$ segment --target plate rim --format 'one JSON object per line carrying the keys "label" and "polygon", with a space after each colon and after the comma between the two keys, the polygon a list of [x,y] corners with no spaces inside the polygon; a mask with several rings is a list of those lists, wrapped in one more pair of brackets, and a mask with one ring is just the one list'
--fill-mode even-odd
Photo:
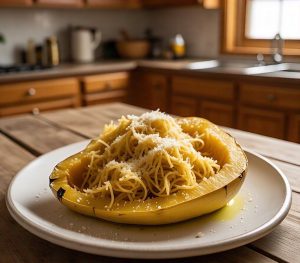
{"label": "plate rim", "polygon": [[288,213],[291,206],[292,196],[292,191],[287,178],[279,168],[267,158],[253,151],[243,147],[243,150],[247,153],[261,159],[273,168],[281,176],[285,190],[285,198],[282,205],[274,217],[257,228],[248,232],[237,236],[233,238],[228,238],[220,242],[210,243],[204,246],[200,246],[196,244],[187,246],[182,245],[180,248],[159,248],[161,247],[147,249],[131,246],[121,246],[122,242],[117,246],[117,242],[111,245],[106,244],[102,245],[83,242],[69,238],[64,235],[60,235],[40,227],[38,223],[28,220],[15,206],[12,199],[12,188],[16,179],[23,174],[28,167],[40,161],[40,159],[49,157],[47,155],[53,155],[56,151],[60,151],[65,148],[81,146],[90,141],[91,140],[85,140],[83,141],[64,146],[42,155],[30,162],[17,173],[11,181],[6,194],[6,205],[9,212],[16,222],[20,224],[24,228],[33,234],[43,239],[60,246],[80,251],[98,255],[118,257],[142,259],[155,259],[178,258],[204,255],[223,251],[241,246],[252,242],[270,233],[277,225],[281,223]]}

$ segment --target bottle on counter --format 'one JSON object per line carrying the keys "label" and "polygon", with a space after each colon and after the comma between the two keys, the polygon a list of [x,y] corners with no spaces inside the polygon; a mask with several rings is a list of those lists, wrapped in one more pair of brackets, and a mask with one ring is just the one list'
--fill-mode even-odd
{"label": "bottle on counter", "polygon": [[36,50],[35,41],[33,39],[29,39],[27,43],[26,56],[26,60],[27,64],[31,65],[35,65],[37,61],[36,60]]}
{"label": "bottle on counter", "polygon": [[177,34],[174,38],[171,39],[170,46],[171,50],[173,53],[174,58],[177,59],[185,57],[186,53],[186,48],[185,41],[182,36],[181,34]]}
{"label": "bottle on counter", "polygon": [[43,48],[43,56],[42,60],[44,65],[53,66],[59,65],[60,61],[60,55],[59,51],[58,42],[56,36],[52,36],[48,38],[47,37],[45,44]]}

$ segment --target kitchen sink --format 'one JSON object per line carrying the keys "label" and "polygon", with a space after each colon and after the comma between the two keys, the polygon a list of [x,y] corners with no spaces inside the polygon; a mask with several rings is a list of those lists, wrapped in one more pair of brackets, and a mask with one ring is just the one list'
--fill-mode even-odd
{"label": "kitchen sink", "polygon": [[217,60],[211,60],[209,61],[205,61],[189,63],[186,67],[193,70],[203,70],[213,72],[225,73],[234,74],[238,74],[253,75],[269,73],[278,72],[300,72],[300,63],[285,63],[277,64],[261,65],[250,62],[245,61],[239,62],[233,62]]}
{"label": "kitchen sink", "polygon": [[187,67],[188,69],[197,70],[203,70],[215,72],[234,74],[244,74],[248,75],[266,73],[271,72],[275,70],[274,65],[259,65],[253,62],[242,61],[240,62],[234,62],[215,60],[211,60],[209,61],[198,62],[190,63]]}
{"label": "kitchen sink", "polygon": [[286,68],[280,71],[289,72],[300,73],[300,63],[284,63],[285,67]]}
{"label": "kitchen sink", "polygon": [[272,64],[260,65],[254,61],[249,61],[243,60],[239,61],[213,60],[194,60],[184,59],[182,60],[139,60],[138,65],[142,66],[153,67],[157,67],[169,69],[185,69],[190,70],[221,73],[230,74],[257,75],[269,73],[282,72],[282,73],[287,72],[300,73],[300,63],[290,63]]}

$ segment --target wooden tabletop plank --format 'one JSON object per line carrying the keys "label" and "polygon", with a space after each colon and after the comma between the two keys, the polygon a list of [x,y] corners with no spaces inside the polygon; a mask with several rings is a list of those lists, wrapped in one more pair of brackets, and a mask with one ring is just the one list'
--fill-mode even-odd
{"label": "wooden tabletop plank", "polygon": [[246,147],[263,155],[275,159],[283,161],[300,166],[300,145],[296,143],[281,140],[261,135],[251,133],[230,128],[223,128],[231,134],[231,135],[235,137],[241,146]]}
{"label": "wooden tabletop plank", "polygon": [[263,251],[274,256],[278,259],[288,262],[299,262],[300,256],[300,194],[296,193],[293,193],[293,200],[291,209],[286,219],[278,226],[268,235],[252,243],[253,246],[258,248]]}
{"label": "wooden tabletop plank", "polygon": [[80,136],[59,127],[56,127],[31,115],[21,115],[23,116],[12,117],[0,119],[0,130],[8,136],[22,145],[32,152],[37,155],[45,153],[57,148],[76,142],[83,140],[83,137]]}
{"label": "wooden tabletop plank", "polygon": [[108,104],[100,106],[95,106],[86,108],[82,108],[80,111],[84,113],[89,116],[93,116],[93,118],[95,118],[100,121],[104,118],[108,119],[108,124],[111,120],[116,121],[122,117],[124,115],[132,114],[136,115],[140,115],[149,110],[145,109],[125,104],[121,103],[114,103],[112,104]]}
{"label": "wooden tabletop plank", "polygon": [[52,123],[58,126],[69,130],[82,136],[87,138],[91,138],[95,137],[100,134],[100,132],[105,124],[110,122],[111,118],[106,117],[102,116],[100,121],[91,116],[89,116],[79,110],[77,111],[70,109],[69,110],[50,112],[41,114],[39,117]]}
{"label": "wooden tabletop plank", "polygon": [[1,147],[0,156],[1,163],[0,168],[0,190],[2,194],[6,191],[6,187],[10,181],[13,176],[23,167],[35,158],[33,155],[28,152],[18,145],[14,143],[8,138],[2,134],[0,134],[0,149]]}
{"label": "wooden tabletop plank", "polygon": [[122,115],[133,114],[141,114],[147,110],[136,107],[132,107],[125,104],[119,103],[114,103],[112,104],[107,104],[103,105],[84,108],[63,110],[50,112],[41,114],[40,117],[46,120],[51,122],[56,125],[74,132],[88,138],[93,138],[99,135],[104,126],[112,121],[117,121]]}
{"label": "wooden tabletop plank", "polygon": [[293,191],[299,193],[300,193],[300,167],[291,164],[276,160],[270,158],[270,159],[286,176],[287,177]]}

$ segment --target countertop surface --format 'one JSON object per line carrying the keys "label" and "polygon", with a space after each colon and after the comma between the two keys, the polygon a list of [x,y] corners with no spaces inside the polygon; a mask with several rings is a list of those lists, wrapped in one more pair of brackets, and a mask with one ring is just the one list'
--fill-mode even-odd
{"label": "countertop surface", "polygon": [[92,74],[121,71],[126,71],[135,69],[137,66],[137,61],[102,61],[102,62],[87,64],[62,64],[53,68],[36,71],[27,72],[9,73],[0,75],[0,83],[23,81],[52,78],[61,77],[77,76],[91,74]]}
{"label": "countertop surface", "polygon": [[[12,219],[5,205],[5,195],[11,180],[20,169],[37,157],[59,147],[97,136],[102,126],[111,120],[115,120],[124,114],[141,114],[146,110],[121,103],[115,103],[98,106],[54,111],[34,116],[29,114],[0,119],[0,144],[1,148],[0,155],[1,162],[0,189],[0,211],[1,215],[0,226],[0,246],[1,250],[0,261],[5,263],[16,262],[110,262],[128,262],[130,260],[96,256],[64,248],[48,242],[37,237],[25,230]],[[300,182],[299,178],[300,172],[300,145],[276,139],[233,129],[224,128],[236,138],[242,146],[254,151],[268,158],[286,174],[293,190],[293,198],[291,210],[286,218],[268,235],[250,244],[224,252],[210,255],[185,259],[162,260],[158,262],[170,262],[174,263],[195,262],[299,262],[300,254]],[[129,262],[144,262],[140,259]]]}
{"label": "countertop surface", "polygon": [[299,83],[300,79],[300,72],[291,72],[281,71],[256,73],[257,69],[255,62],[243,61],[234,62],[226,61],[226,66],[222,65],[218,66],[218,60],[196,59],[185,59],[172,61],[162,60],[128,60],[100,61],[96,63],[86,64],[64,64],[48,69],[30,72],[8,73],[0,75],[0,83],[6,83],[44,79],[66,77],[79,76],[102,73],[133,70],[138,68],[171,72],[195,75],[201,75],[205,74],[214,76],[217,75],[226,78],[245,78],[250,79],[254,77],[262,79],[273,79],[282,80]]}

